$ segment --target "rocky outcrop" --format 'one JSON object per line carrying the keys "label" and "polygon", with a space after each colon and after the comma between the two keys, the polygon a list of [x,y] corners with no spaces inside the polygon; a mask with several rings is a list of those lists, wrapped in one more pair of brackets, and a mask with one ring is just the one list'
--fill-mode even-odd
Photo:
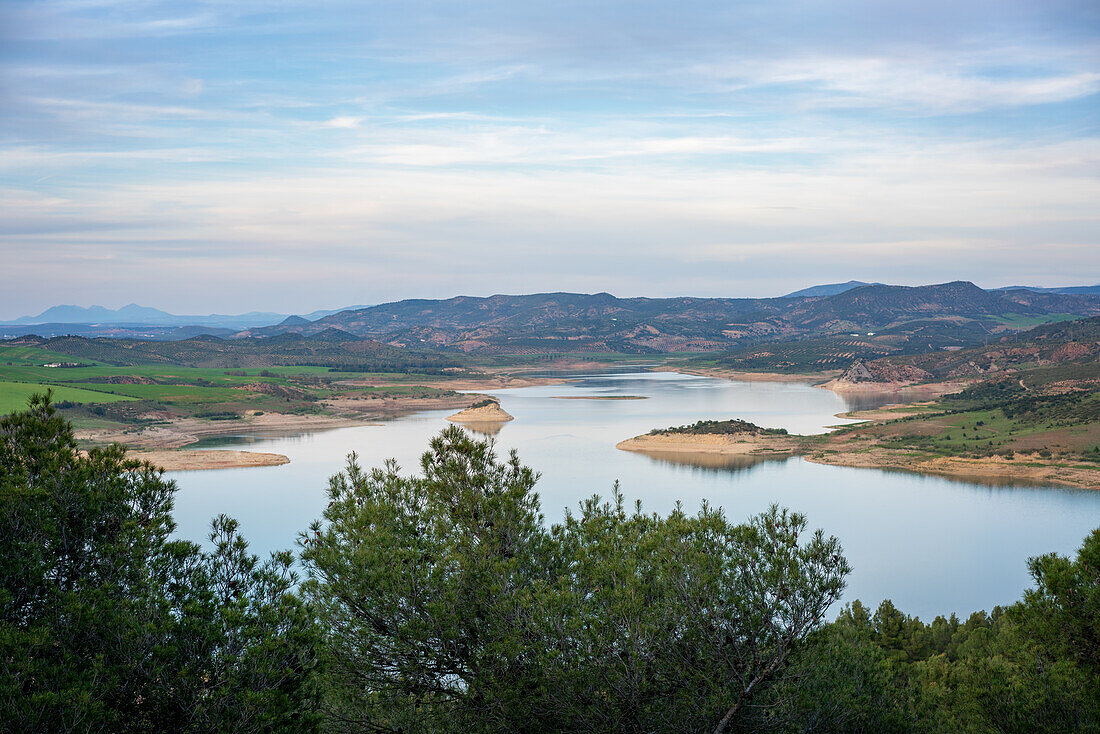
{"label": "rocky outcrop", "polygon": [[490,400],[486,400],[452,415],[447,418],[448,421],[458,423],[475,424],[500,423],[513,420],[513,416],[503,410],[497,402]]}
{"label": "rocky outcrop", "polygon": [[933,377],[932,373],[914,366],[894,364],[879,360],[868,362],[857,360],[850,365],[840,377],[831,381],[830,385],[841,386],[846,385],[863,385],[886,384],[892,385],[909,384],[926,381]]}

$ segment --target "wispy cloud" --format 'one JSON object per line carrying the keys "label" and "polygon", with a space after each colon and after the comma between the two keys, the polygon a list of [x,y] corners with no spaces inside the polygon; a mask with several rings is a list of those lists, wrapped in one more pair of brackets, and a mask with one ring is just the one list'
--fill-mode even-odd
{"label": "wispy cloud", "polygon": [[0,275],[0,309],[18,315],[58,299],[96,301],[169,267],[181,276],[152,293],[164,307],[193,297],[197,283],[228,284],[230,270],[245,269],[250,277],[211,291],[211,309],[266,307],[289,292],[299,301],[279,308],[307,310],[319,302],[564,288],[640,293],[769,294],[821,279],[940,280],[981,275],[990,281],[1078,282],[1100,273],[1100,145],[1098,11],[1069,0],[982,3],[839,0],[709,2],[683,7],[655,2],[388,2],[59,0],[0,6],[0,243],[10,267]]}

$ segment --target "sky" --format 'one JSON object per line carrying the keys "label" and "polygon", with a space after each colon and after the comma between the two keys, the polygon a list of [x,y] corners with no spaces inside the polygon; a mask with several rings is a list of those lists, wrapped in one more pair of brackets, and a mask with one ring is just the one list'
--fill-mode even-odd
{"label": "sky", "polygon": [[985,286],[1100,283],[1100,4],[1093,0],[884,0],[486,1],[480,2],[238,0],[211,2],[124,0],[0,0],[0,319],[32,314],[57,303],[118,307],[131,301],[180,313],[271,311],[288,313],[409,298],[553,291],[610,292],[620,296],[773,296],[814,284],[854,279],[912,285],[963,279]]}

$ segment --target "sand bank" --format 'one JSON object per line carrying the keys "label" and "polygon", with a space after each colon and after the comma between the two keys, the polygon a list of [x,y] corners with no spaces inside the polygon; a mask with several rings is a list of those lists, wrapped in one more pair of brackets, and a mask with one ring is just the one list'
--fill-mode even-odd
{"label": "sand bank", "polygon": [[167,471],[239,468],[280,465],[289,463],[289,458],[280,454],[230,450],[153,450],[149,451],[132,451],[127,454],[128,458],[147,461]]}
{"label": "sand bank", "polygon": [[858,452],[811,452],[804,455],[805,460],[815,463],[849,467],[907,471],[981,482],[1005,480],[1015,483],[1033,483],[1037,485],[1055,485],[1100,490],[1100,469],[1079,464],[1018,458],[1010,460],[999,456],[977,458],[957,457],[930,457],[900,450],[873,448]]}
{"label": "sand bank", "polygon": [[659,434],[642,435],[622,441],[615,446],[620,450],[659,454],[664,453],[684,454],[689,453],[716,454],[733,456],[738,455],[789,454],[797,450],[800,444],[796,437],[769,435],[737,434]]}

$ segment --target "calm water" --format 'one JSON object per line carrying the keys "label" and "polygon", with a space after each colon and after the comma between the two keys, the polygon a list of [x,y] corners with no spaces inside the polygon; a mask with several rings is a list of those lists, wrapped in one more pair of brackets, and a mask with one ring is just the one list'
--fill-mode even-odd
{"label": "calm water", "polygon": [[[956,611],[960,615],[1014,601],[1029,584],[1026,558],[1046,552],[1073,553],[1089,531],[1100,524],[1100,492],[1039,487],[983,485],[904,473],[814,465],[797,458],[744,465],[712,458],[709,466],[689,465],[616,450],[616,442],[652,429],[707,419],[739,418],[800,433],[825,431],[849,405],[834,393],[799,383],[734,382],[669,373],[584,376],[568,384],[496,391],[503,407],[517,419],[503,426],[495,438],[501,450],[517,449],[523,462],[543,473],[538,488],[547,521],[559,521],[564,509],[595,493],[607,494],[617,479],[628,501],[641,498],[644,509],[666,513],[678,499],[690,510],[706,498],[740,521],[775,502],[807,515],[811,524],[839,537],[853,568],[846,597],[874,605],[888,597],[903,610],[927,618]],[[328,477],[340,469],[348,452],[359,452],[361,465],[371,466],[393,456],[411,473],[430,437],[446,425],[447,411],[432,411],[375,426],[353,427],[290,437],[244,437],[221,442],[225,446],[286,454],[292,463],[276,467],[171,473],[180,486],[175,508],[181,536],[202,541],[211,515],[222,512],[237,517],[256,552],[292,547],[297,534],[321,513]],[[645,400],[562,400],[558,396],[616,396],[646,396]]]}

